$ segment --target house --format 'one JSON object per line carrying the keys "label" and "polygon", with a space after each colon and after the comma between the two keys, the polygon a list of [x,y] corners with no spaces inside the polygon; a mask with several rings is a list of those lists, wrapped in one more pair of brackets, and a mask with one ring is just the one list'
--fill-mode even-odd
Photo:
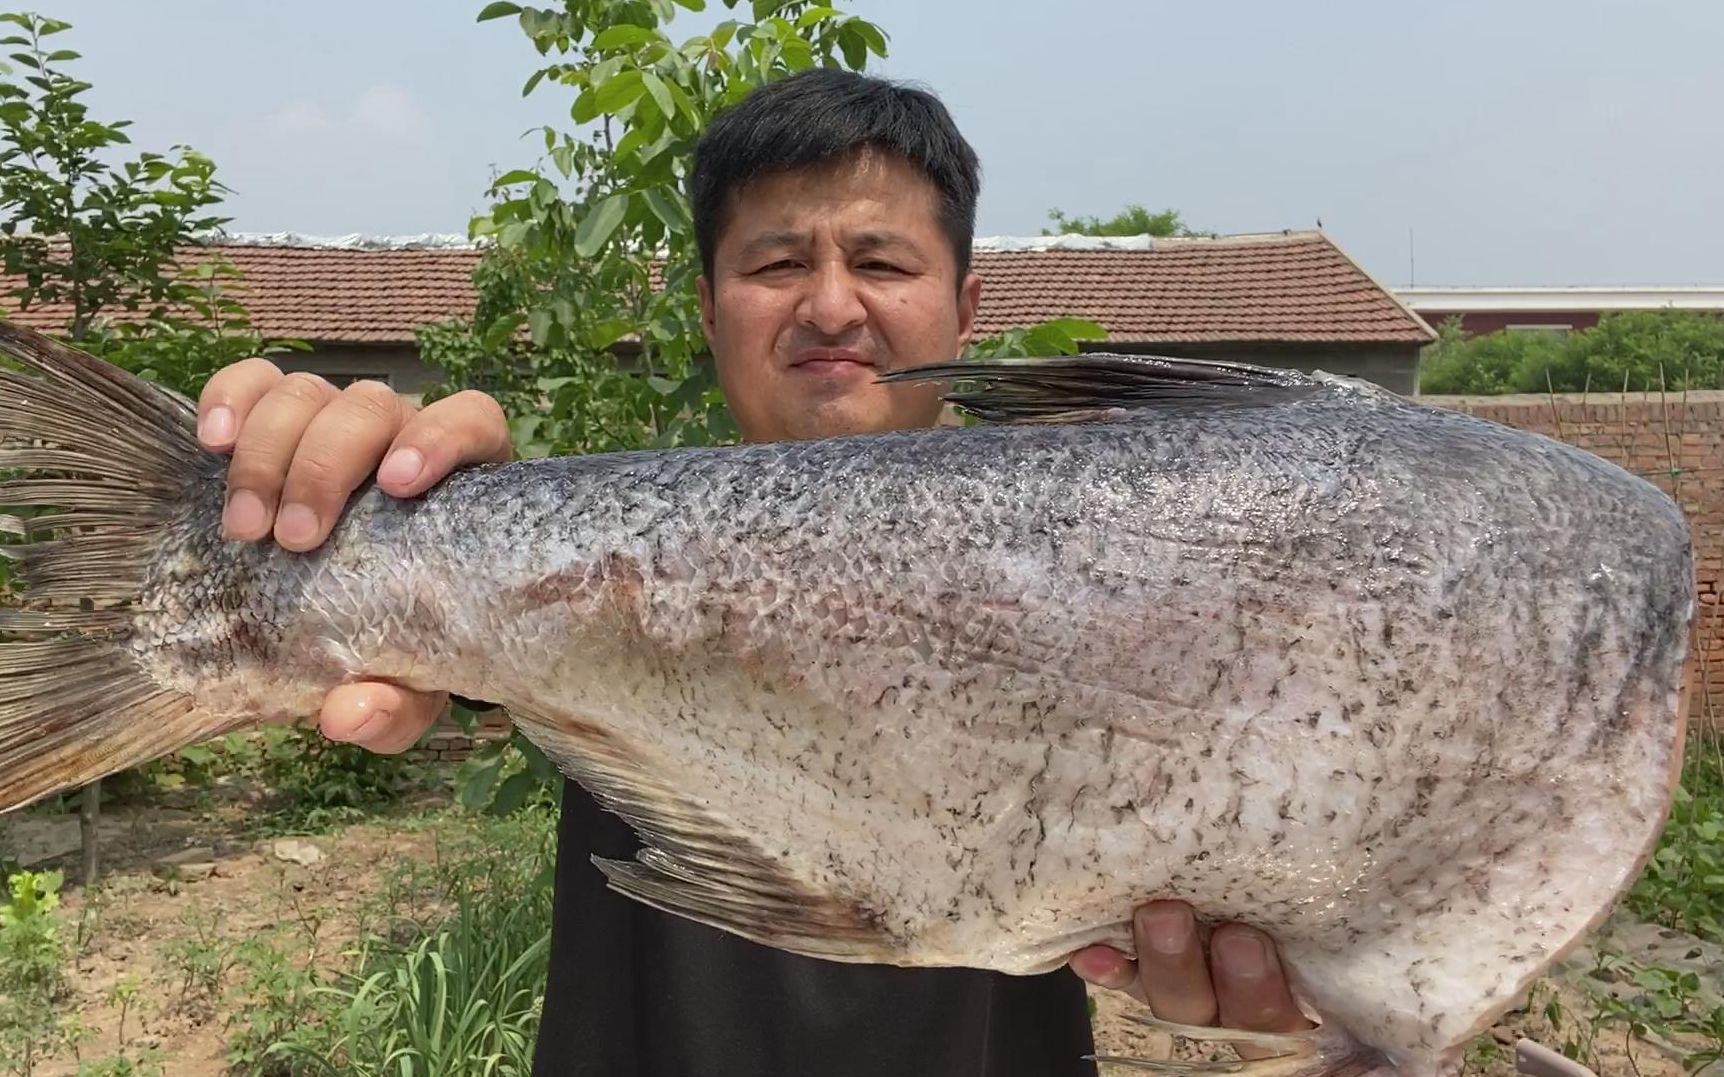
{"label": "house", "polygon": [[1565,333],[1594,327],[1602,315],[1613,312],[1663,310],[1711,311],[1724,317],[1724,286],[1683,286],[1626,288],[1582,287],[1470,288],[1448,287],[1404,288],[1396,292],[1401,301],[1434,327],[1456,317],[1465,336],[1477,336],[1501,331]]}
{"label": "house", "polygon": [[[1419,348],[1435,338],[1430,326],[1319,232],[1289,232],[1205,238],[1093,237],[998,238],[977,240],[975,264],[984,281],[976,331],[984,336],[1061,317],[1085,318],[1106,327],[1110,336],[1092,349],[1201,358],[1220,357],[1298,369],[1320,369],[1367,378],[1401,393],[1415,392]],[[470,313],[475,298],[470,278],[481,251],[451,237],[315,239],[279,235],[231,237],[219,249],[245,276],[235,289],[262,335],[307,341],[312,351],[278,356],[284,368],[312,370],[336,381],[377,378],[408,394],[424,390],[437,376],[420,361],[414,335],[416,327]],[[43,328],[58,324],[54,309],[28,311],[20,320]]]}

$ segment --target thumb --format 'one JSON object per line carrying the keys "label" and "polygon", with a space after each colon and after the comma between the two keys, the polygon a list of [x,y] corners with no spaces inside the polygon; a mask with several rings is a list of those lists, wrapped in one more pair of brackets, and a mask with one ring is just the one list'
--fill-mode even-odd
{"label": "thumb", "polygon": [[338,686],[327,695],[321,711],[319,725],[324,735],[334,741],[352,743],[378,754],[397,754],[413,746],[435,722],[447,703],[447,693],[418,693],[380,682],[360,682]]}

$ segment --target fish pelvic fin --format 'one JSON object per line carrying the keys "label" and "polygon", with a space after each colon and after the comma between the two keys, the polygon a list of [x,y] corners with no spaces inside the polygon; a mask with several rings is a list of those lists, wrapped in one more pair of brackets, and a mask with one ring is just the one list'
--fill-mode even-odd
{"label": "fish pelvic fin", "polygon": [[843,962],[889,963],[903,950],[874,913],[857,902],[801,880],[735,826],[701,804],[696,796],[669,780],[623,739],[583,722],[511,712],[519,728],[567,775],[588,791],[600,805],[628,823],[645,846],[632,862],[593,857],[612,889],[653,908],[765,945],[804,956]]}
{"label": "fish pelvic fin", "polygon": [[1186,1026],[1131,1013],[1128,1020],[1193,1042],[1247,1045],[1270,1053],[1260,1058],[1203,1060],[1158,1059],[1098,1054],[1089,1057],[1105,1069],[1178,1075],[1235,1074],[1244,1077],[1421,1077],[1416,1070],[1407,1071],[1393,1065],[1382,1053],[1361,1044],[1345,1033],[1321,1027],[1300,1033],[1257,1033],[1240,1030]]}
{"label": "fish pelvic fin", "polygon": [[160,534],[182,508],[193,485],[216,475],[195,440],[195,414],[188,403],[123,371],[16,324],[0,322],[0,476],[0,532],[13,537],[0,547],[10,569],[9,585],[0,601],[0,813],[148,761],[221,731],[221,723],[196,708],[188,697],[163,689],[146,676],[129,646],[134,611]]}
{"label": "fish pelvic fin", "polygon": [[931,381],[972,383],[975,388],[950,392],[943,398],[961,410],[993,423],[1093,421],[1125,417],[1135,411],[1176,406],[1219,406],[1281,403],[1329,391],[1325,379],[1293,371],[1228,361],[1098,353],[1068,357],[952,362],[894,371],[879,377],[886,384]]}

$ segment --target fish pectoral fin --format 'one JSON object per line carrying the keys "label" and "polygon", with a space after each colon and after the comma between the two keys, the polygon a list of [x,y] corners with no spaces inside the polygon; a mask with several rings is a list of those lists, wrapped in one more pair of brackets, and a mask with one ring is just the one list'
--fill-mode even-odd
{"label": "fish pectoral fin", "polygon": [[1079,356],[942,363],[890,372],[879,379],[883,383],[943,381],[976,383],[978,389],[948,392],[944,399],[966,412],[991,422],[1065,422],[1116,418],[1133,411],[1172,406],[1280,403],[1325,391],[1324,383],[1304,373],[1235,362],[1095,353]]}
{"label": "fish pectoral fin", "polygon": [[1343,1029],[1326,1025],[1307,1031],[1290,1033],[1266,1033],[1216,1027],[1192,1026],[1166,1021],[1145,1013],[1131,1012],[1124,1015],[1127,1021],[1194,1042],[1247,1045],[1275,1053],[1268,1057],[1249,1060],[1230,1059],[1214,1060],[1156,1059],[1106,1055],[1089,1056],[1099,1065],[1167,1074],[1236,1074],[1246,1077],[1385,1077],[1396,1072],[1392,1064],[1379,1052],[1360,1043]]}
{"label": "fish pectoral fin", "polygon": [[782,862],[765,854],[748,835],[659,774],[641,752],[614,735],[583,722],[526,715],[513,710],[521,730],[569,777],[588,791],[604,807],[627,822],[645,845],[634,861],[593,858],[613,889],[649,906],[759,943],[801,955],[840,961],[888,961],[902,949],[873,912],[856,901],[796,878]]}

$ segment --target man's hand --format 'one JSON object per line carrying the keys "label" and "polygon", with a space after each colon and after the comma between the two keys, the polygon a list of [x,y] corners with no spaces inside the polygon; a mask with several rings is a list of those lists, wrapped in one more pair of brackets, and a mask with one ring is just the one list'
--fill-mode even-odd
{"label": "man's hand", "polygon": [[[325,540],[352,492],[375,472],[379,488],[396,497],[416,497],[460,465],[508,460],[513,453],[506,420],[496,401],[476,391],[463,392],[417,410],[380,382],[358,382],[341,391],[312,373],[285,374],[266,360],[253,358],[226,367],[212,377],[199,398],[198,439],[209,450],[232,454],[222,529],[228,539],[250,541],[271,538],[289,551],[311,551]],[[447,695],[411,692],[386,683],[362,682],[339,686],[326,697],[320,715],[320,730],[332,740],[353,742],[377,753],[397,753],[412,746],[442,711]]]}
{"label": "man's hand", "polygon": [[[1098,986],[1124,991],[1147,1005],[1158,1018],[1174,1023],[1255,1032],[1296,1032],[1314,1027],[1293,1000],[1273,942],[1259,931],[1238,923],[1218,926],[1208,940],[1207,955],[1191,908],[1182,902],[1160,900],[1137,908],[1133,922],[1134,943],[1138,958],[1135,963],[1109,946],[1092,946],[1073,955],[1069,966],[1083,979]],[[1262,1057],[1261,1051],[1240,1044],[1241,1056]]]}

